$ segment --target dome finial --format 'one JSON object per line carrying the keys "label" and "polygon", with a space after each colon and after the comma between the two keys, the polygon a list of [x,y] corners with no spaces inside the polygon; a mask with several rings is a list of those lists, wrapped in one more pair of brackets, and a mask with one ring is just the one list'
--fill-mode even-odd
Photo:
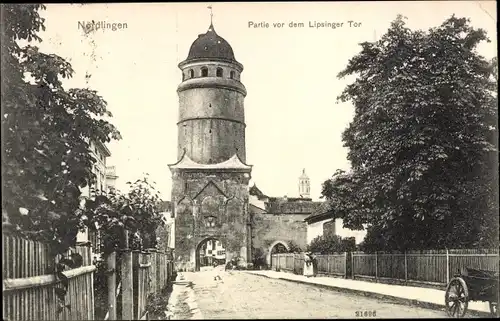
{"label": "dome finial", "polygon": [[212,7],[211,5],[207,7],[210,11],[210,27],[209,29],[213,30],[213,16]]}

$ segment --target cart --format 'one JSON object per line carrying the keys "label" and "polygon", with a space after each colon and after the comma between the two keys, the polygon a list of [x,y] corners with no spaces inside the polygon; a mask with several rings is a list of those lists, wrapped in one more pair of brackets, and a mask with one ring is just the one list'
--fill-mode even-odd
{"label": "cart", "polygon": [[445,296],[445,303],[447,312],[450,317],[461,318],[464,316],[467,310],[469,301],[478,301],[489,302],[491,315],[498,318],[498,311],[499,297],[498,293],[499,275],[496,271],[481,270],[477,269],[463,268],[460,273],[454,276],[447,285]]}

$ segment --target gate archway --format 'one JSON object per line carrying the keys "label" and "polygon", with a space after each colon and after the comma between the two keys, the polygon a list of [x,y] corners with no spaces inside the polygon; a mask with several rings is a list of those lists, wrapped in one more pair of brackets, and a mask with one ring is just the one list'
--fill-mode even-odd
{"label": "gate archway", "polygon": [[282,247],[288,252],[290,249],[288,242],[280,240],[276,240],[278,241],[275,241],[269,246],[267,256],[266,258],[267,264],[270,268],[272,265],[272,261],[271,257],[273,253],[273,250],[275,250],[279,248],[280,246]]}
{"label": "gate archway", "polygon": [[215,265],[213,264],[220,265],[226,263],[226,249],[222,239],[216,236],[212,236],[206,238],[199,242],[196,248],[195,255],[195,271],[200,271],[202,267],[207,267]]}

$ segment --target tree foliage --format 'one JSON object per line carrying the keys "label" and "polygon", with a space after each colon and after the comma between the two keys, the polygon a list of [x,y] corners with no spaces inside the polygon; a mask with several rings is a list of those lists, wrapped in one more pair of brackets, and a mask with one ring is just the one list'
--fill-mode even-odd
{"label": "tree foliage", "polygon": [[353,102],[356,116],[341,136],[353,169],[349,174],[340,172],[323,184],[323,195],[334,204],[334,209],[340,213],[346,227],[358,229],[364,223],[374,226],[373,231],[377,231],[380,243],[387,249],[488,246],[498,246],[498,163],[497,62],[496,58],[490,62],[476,52],[476,48],[482,41],[488,41],[485,31],[471,27],[467,19],[452,16],[440,25],[427,31],[412,31],[405,26],[404,18],[399,15],[379,41],[361,43],[361,52],[352,58],[339,76],[357,75],[357,79],[347,86],[339,98],[341,102]]}
{"label": "tree foliage", "polygon": [[[46,8],[39,4],[7,4],[1,6],[2,26],[1,30],[2,114],[2,135],[3,141],[2,170],[3,185],[2,194],[2,224],[22,236],[49,243],[53,256],[61,255],[53,271],[63,286],[56,285],[55,292],[59,302],[58,312],[70,307],[64,303],[69,281],[62,271],[81,266],[83,261],[79,254],[64,255],[67,249],[75,245],[77,233],[83,226],[80,208],[81,188],[93,183],[95,179],[92,169],[96,161],[89,152],[89,141],[106,143],[113,139],[119,139],[120,135],[114,126],[102,118],[111,115],[106,108],[106,102],[94,90],[77,88],[65,90],[61,80],[72,77],[73,71],[70,64],[57,55],[42,53],[32,42],[42,40],[36,33],[45,30],[44,20],[38,12]],[[22,47],[21,42],[29,42]]]}
{"label": "tree foliage", "polygon": [[327,254],[331,254],[347,252],[353,251],[356,249],[355,242],[350,238],[343,238],[337,235],[329,234],[321,235],[313,239],[309,245],[308,244],[307,250],[314,253]]}
{"label": "tree foliage", "polygon": [[3,153],[2,160],[2,176],[3,180],[2,201],[3,221],[8,220],[21,234],[41,240],[51,241],[54,249],[61,253],[75,244],[77,231],[82,227],[80,207],[80,189],[93,182],[92,166],[96,161],[89,152],[89,144],[90,140],[106,143],[113,139],[119,139],[120,135],[114,126],[102,118],[111,115],[106,107],[106,102],[95,91],[85,88],[63,89],[62,79],[71,77],[73,73],[71,65],[58,55],[41,53],[37,47],[31,44],[24,46],[18,44],[23,41],[43,41],[37,34],[41,30],[45,30],[44,21],[38,11],[46,8],[41,4],[8,4],[2,6],[3,25],[2,30],[2,121]]}
{"label": "tree foliage", "polygon": [[289,241],[288,244],[289,248],[288,253],[298,253],[302,252],[302,250],[300,246],[295,242],[293,241]]}
{"label": "tree foliage", "polygon": [[146,176],[142,179],[138,179],[134,183],[128,182],[130,186],[128,193],[121,193],[117,191],[113,191],[107,194],[99,194],[86,200],[84,210],[84,223],[90,227],[94,231],[99,230],[101,241],[101,252],[106,254],[126,247],[127,246],[124,242],[125,231],[129,232],[129,247],[135,250],[141,250],[155,247],[157,242],[156,237],[156,230],[159,226],[163,226],[165,223],[160,212],[160,204],[162,201],[153,183]]}

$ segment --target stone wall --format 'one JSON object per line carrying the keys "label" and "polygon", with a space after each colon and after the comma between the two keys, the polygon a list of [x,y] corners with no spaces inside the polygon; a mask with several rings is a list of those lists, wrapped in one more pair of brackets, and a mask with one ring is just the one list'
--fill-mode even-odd
{"label": "stone wall", "polygon": [[259,212],[256,208],[252,207],[251,211],[253,212],[252,225],[252,247],[255,253],[262,253],[264,256],[268,254],[270,245],[276,241],[294,242],[296,244],[303,250],[305,249],[307,242],[307,225],[304,220],[309,214],[270,214]]}
{"label": "stone wall", "polygon": [[187,172],[185,173],[175,173],[173,181],[173,198],[175,202],[175,256],[177,268],[184,270],[195,270],[198,250],[200,245],[209,239],[216,239],[221,241],[226,251],[226,260],[239,255],[246,263],[249,249],[248,243],[249,239],[247,228],[249,222],[248,207],[248,180],[243,173],[201,173]]}

